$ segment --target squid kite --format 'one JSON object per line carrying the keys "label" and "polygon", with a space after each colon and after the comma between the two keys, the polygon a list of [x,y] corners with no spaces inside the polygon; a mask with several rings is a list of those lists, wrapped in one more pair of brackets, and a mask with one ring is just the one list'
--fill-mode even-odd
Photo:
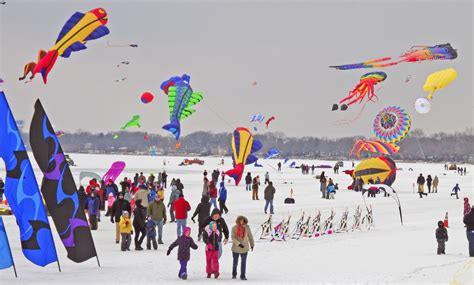
{"label": "squid kite", "polygon": [[347,70],[365,68],[380,68],[392,66],[396,65],[403,62],[418,62],[430,60],[451,60],[457,58],[457,50],[452,47],[449,42],[445,44],[443,44],[432,46],[414,46],[406,53],[399,56],[398,60],[392,61],[392,57],[387,57],[379,59],[364,62],[360,63],[343,65],[333,66],[329,66],[333,68],[340,70]]}

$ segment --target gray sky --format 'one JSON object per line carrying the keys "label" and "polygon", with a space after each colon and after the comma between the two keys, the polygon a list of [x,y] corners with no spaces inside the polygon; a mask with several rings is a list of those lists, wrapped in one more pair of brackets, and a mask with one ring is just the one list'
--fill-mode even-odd
{"label": "gray sky", "polygon": [[[473,72],[473,12],[472,1],[184,1],[29,1],[7,0],[7,4],[0,6],[0,77],[6,81],[1,88],[6,92],[16,118],[25,120],[28,127],[32,116],[34,100],[40,97],[56,130],[73,131],[80,129],[96,132],[116,131],[136,113],[142,116],[142,130],[162,134],[170,134],[160,128],[168,121],[167,101],[158,85],[172,75],[190,73],[193,89],[204,93],[204,101],[196,106],[197,112],[181,123],[183,136],[197,130],[228,131],[237,126],[248,126],[249,116],[259,113],[276,117],[269,130],[282,132],[290,136],[317,136],[338,137],[350,135],[372,135],[373,118],[378,111],[387,106],[398,105],[406,109],[412,116],[412,128],[423,128],[427,133],[460,131],[473,126]],[[376,87],[380,101],[368,104],[360,119],[350,125],[334,125],[335,121],[356,116],[359,107],[343,112],[330,112],[331,106],[345,96],[359,81],[359,77],[370,70],[339,71],[330,69],[329,65],[352,63],[389,56],[396,57],[414,45],[434,45],[448,42],[459,51],[457,60],[401,64],[390,68],[380,69],[388,73],[388,78]],[[87,43],[87,50],[73,53],[69,59],[59,58],[44,85],[39,75],[32,83],[26,84],[18,81],[25,63],[36,59],[38,49],[51,49],[62,26],[75,11],[85,12],[97,7],[105,8],[109,15],[110,35]],[[453,66],[458,72],[458,78],[452,85],[436,93],[432,102],[432,111],[426,115],[416,114],[413,102],[424,94],[422,87],[428,74]],[[150,90],[155,96],[154,102],[145,106],[139,101],[140,93]],[[140,48],[106,48],[107,43],[138,43]],[[130,66],[116,67],[123,59],[131,62]],[[123,76],[129,79],[120,83],[113,82]],[[413,76],[409,84],[404,81],[408,75]],[[256,87],[250,85],[255,80],[259,83]]]}

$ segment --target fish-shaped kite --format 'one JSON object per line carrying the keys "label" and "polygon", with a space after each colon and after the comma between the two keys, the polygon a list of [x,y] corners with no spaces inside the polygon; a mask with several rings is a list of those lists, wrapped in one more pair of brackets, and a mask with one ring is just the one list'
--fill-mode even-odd
{"label": "fish-shaped kite", "polygon": [[191,107],[200,102],[203,98],[202,94],[193,91],[192,87],[190,85],[190,76],[185,74],[181,77],[174,76],[161,84],[161,88],[168,96],[168,104],[170,115],[170,123],[163,126],[162,128],[170,132],[175,135],[176,140],[179,140],[180,134],[180,121],[192,115],[196,110]]}
{"label": "fish-shaped kite", "polygon": [[122,131],[126,130],[127,128],[134,127],[141,127],[140,121],[141,117],[138,115],[134,115],[130,121],[129,121],[123,126],[121,128]]}
{"label": "fish-shaped kite", "polygon": [[105,26],[109,20],[106,12],[103,8],[97,8],[85,13],[75,12],[63,27],[58,37],[55,45],[49,50],[47,54],[38,61],[33,71],[33,75],[37,73],[41,73],[45,84],[47,83],[47,77],[59,56],[67,58],[74,52],[86,49],[85,45],[87,41],[94,40],[109,34],[109,29]]}
{"label": "fish-shaped kite", "polygon": [[225,172],[226,175],[231,176],[235,180],[235,184],[238,185],[242,177],[244,170],[244,166],[256,162],[258,158],[255,156],[253,154],[262,148],[263,144],[259,140],[255,140],[253,136],[247,128],[239,127],[234,130],[231,143],[233,152],[232,159],[233,157],[233,164],[234,168]]}

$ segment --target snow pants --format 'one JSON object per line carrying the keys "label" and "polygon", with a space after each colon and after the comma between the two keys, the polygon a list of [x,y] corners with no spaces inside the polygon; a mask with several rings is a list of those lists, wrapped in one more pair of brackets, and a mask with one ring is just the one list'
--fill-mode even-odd
{"label": "snow pants", "polygon": [[467,233],[467,237],[469,244],[469,255],[470,257],[474,257],[474,230],[468,230]]}
{"label": "snow pants", "polygon": [[437,239],[438,245],[437,254],[445,254],[445,239]]}
{"label": "snow pants", "polygon": [[219,260],[219,252],[217,251],[206,251],[206,273],[209,274],[219,273],[219,263],[218,258]]}
{"label": "snow pants", "polygon": [[188,261],[186,260],[179,260],[180,264],[180,269],[178,275],[179,278],[181,278],[186,274],[187,276],[187,265]]}

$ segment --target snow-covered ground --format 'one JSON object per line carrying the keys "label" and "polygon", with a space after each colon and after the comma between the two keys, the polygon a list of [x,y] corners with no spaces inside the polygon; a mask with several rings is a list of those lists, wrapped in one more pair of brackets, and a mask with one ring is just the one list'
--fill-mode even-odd
{"label": "snow-covered ground", "polygon": [[[453,276],[469,261],[467,241],[462,221],[463,197],[473,198],[473,167],[467,164],[468,176],[460,176],[453,171],[445,171],[442,164],[412,163],[397,163],[403,170],[397,172],[397,178],[393,186],[398,191],[404,213],[404,226],[401,226],[396,205],[392,199],[380,197],[367,200],[374,209],[375,230],[335,234],[311,239],[305,238],[283,242],[257,241],[255,250],[249,253],[247,271],[248,283],[356,283],[360,284],[405,283],[447,284],[453,280]],[[176,224],[166,224],[164,228],[164,246],[160,246],[158,251],[133,251],[123,253],[114,241],[114,225],[105,217],[99,225],[99,230],[92,232],[102,266],[98,268],[95,258],[81,264],[76,264],[66,258],[66,252],[56,234],[55,238],[62,269],[61,274],[54,263],[42,269],[28,262],[21,253],[19,233],[13,216],[4,217],[19,277],[15,279],[12,270],[0,270],[0,284],[17,284],[40,283],[56,284],[65,283],[101,284],[124,283],[162,283],[166,284],[182,282],[201,283],[218,281],[206,279],[204,245],[199,243],[200,248],[192,253],[188,269],[189,279],[183,282],[177,278],[178,266],[175,250],[170,256],[166,256],[167,247],[176,237]],[[336,212],[336,222],[347,206],[353,216],[355,205],[363,205],[361,194],[346,190],[339,190],[335,200],[321,200],[318,181],[310,175],[302,175],[299,169],[291,169],[284,165],[281,174],[276,171],[277,160],[262,161],[264,168],[245,167],[255,175],[260,175],[263,181],[264,172],[268,170],[276,188],[274,224],[290,214],[292,218],[291,229],[302,212],[313,214],[320,209],[323,220],[333,208]],[[216,168],[229,169],[231,165],[231,158],[225,158],[225,166],[219,165],[221,158],[205,157],[205,165],[178,166],[183,157],[165,157],[70,154],[78,166],[71,168],[77,181],[80,171],[94,171],[102,175],[115,160],[124,160],[128,166],[120,178],[133,176],[134,172],[157,173],[166,168],[170,178],[182,178],[185,197],[194,208],[200,200],[202,188],[202,173],[205,169],[209,172]],[[246,215],[254,232],[267,218],[263,211],[264,204],[262,187],[259,201],[252,201],[250,192],[246,192],[243,184],[238,187],[228,184],[228,206],[230,213],[225,218],[229,226],[233,225],[237,215]],[[413,184],[420,173],[438,175],[440,181],[439,192],[422,199],[414,192]],[[436,244],[434,233],[438,220],[443,220],[445,212],[449,212],[449,240],[444,257],[436,255]],[[231,279],[231,251],[228,243],[220,260],[221,276],[218,282],[241,282]],[[351,182],[351,178],[342,172],[337,175],[326,169],[326,173],[344,189]],[[462,284],[473,284],[473,268],[459,278]],[[461,195],[459,201],[449,195],[455,183],[460,183]],[[287,205],[282,202],[289,194],[290,188],[294,189],[295,205]],[[298,166],[302,162],[310,164],[334,164],[334,162],[296,160]],[[192,228],[195,237],[198,225],[188,221]],[[350,168],[351,163],[346,161],[343,170]],[[42,177],[35,166],[38,181]],[[1,165],[0,173],[6,173]],[[163,159],[169,161],[164,167]]]}

